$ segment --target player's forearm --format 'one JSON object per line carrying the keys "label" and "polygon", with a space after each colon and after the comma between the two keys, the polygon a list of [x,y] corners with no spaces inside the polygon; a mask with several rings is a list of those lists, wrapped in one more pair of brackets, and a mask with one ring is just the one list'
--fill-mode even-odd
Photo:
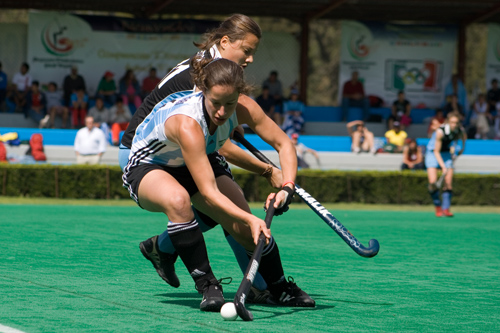
{"label": "player's forearm", "polygon": [[223,147],[219,151],[220,154],[225,157],[228,162],[246,170],[256,173],[260,175],[265,171],[268,166],[267,164],[253,157],[232,143],[228,139]]}

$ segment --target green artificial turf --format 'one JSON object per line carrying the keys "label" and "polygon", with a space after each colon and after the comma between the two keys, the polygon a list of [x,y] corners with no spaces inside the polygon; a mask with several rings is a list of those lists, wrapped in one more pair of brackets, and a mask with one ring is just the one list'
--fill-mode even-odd
{"label": "green artificial turf", "polygon": [[[279,246],[286,275],[294,278],[296,283],[317,301],[315,309],[288,308],[248,304],[256,319],[252,322],[226,322],[216,313],[205,313],[198,310],[201,297],[194,289],[194,285],[180,259],[176,265],[181,284],[179,289],[171,288],[159,278],[150,263],[143,258],[138,248],[139,242],[163,231],[166,225],[166,218],[160,214],[149,213],[137,207],[112,206],[26,205],[2,204],[0,208],[0,296],[0,324],[26,332],[332,332],[427,332],[432,331],[491,332],[500,330],[500,214],[459,213],[453,218],[435,218],[431,211],[330,210],[365,246],[371,237],[378,239],[382,248],[377,256],[369,259],[359,257],[321,220],[309,209],[293,209],[282,216],[274,218],[271,229]],[[205,235],[212,267],[217,277],[233,276],[233,283],[224,287],[226,300],[233,298],[242,276],[221,229],[217,227]],[[253,209],[256,215],[264,217],[262,209]]]}

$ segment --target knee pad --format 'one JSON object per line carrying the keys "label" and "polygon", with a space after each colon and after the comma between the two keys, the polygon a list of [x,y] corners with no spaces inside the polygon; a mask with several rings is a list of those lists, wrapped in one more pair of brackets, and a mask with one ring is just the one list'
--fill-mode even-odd
{"label": "knee pad", "polygon": [[428,191],[431,195],[435,192],[439,190],[438,189],[435,182],[433,183],[428,183]]}

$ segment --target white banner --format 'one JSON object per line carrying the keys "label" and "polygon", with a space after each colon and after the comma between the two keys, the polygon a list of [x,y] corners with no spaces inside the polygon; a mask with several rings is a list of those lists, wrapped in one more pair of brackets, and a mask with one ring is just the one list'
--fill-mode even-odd
{"label": "white banner", "polygon": [[[134,33],[121,31],[115,32],[107,30],[95,28],[79,16],[54,12],[33,12],[29,14],[28,48],[28,60],[33,78],[43,83],[54,81],[61,85],[64,77],[69,74],[71,66],[76,65],[86,81],[88,92],[93,95],[101,78],[106,71],[113,71],[117,83],[127,69],[132,69],[140,83],[148,73],[149,67],[157,67],[158,77],[163,77],[167,71],[182,61],[192,56],[198,50],[192,43],[200,40],[200,33]],[[268,76],[271,70],[278,70],[285,88],[299,78],[299,45],[293,36],[287,34],[265,33],[259,47],[255,62],[246,70],[248,78],[258,85]],[[275,43],[278,38],[281,43]]]}
{"label": "white banner", "polygon": [[491,87],[491,80],[494,79],[500,80],[500,24],[489,24],[488,27],[487,57],[486,58],[486,86],[488,91]]}
{"label": "white banner", "polygon": [[456,30],[455,26],[433,25],[407,25],[387,23],[370,23],[354,21],[342,21],[341,62],[339,80],[339,96],[341,96],[343,84],[349,80],[353,71],[357,71],[364,85],[366,95],[374,95],[382,98],[388,107],[396,99],[398,90],[404,90],[407,98],[414,108],[419,103],[431,108],[440,106],[444,98],[444,89],[451,77],[456,45]]}

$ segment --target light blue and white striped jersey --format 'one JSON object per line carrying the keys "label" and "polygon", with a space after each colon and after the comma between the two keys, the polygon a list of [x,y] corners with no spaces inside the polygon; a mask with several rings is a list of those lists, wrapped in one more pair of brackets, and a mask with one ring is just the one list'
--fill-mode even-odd
{"label": "light blue and white striped jersey", "polygon": [[218,150],[225,142],[229,137],[231,132],[238,124],[236,112],[221,126],[217,128],[213,135],[210,135],[203,111],[204,105],[204,98],[202,92],[191,93],[186,95],[186,91],[181,93],[173,94],[156,105],[153,110],[138,127],[133,140],[128,164],[126,170],[138,165],[145,164],[155,164],[173,167],[177,167],[185,165],[181,150],[178,144],[168,139],[168,133],[165,133],[164,126],[166,120],[175,115],[184,115],[193,118],[200,125],[205,137],[206,153],[209,154]]}

